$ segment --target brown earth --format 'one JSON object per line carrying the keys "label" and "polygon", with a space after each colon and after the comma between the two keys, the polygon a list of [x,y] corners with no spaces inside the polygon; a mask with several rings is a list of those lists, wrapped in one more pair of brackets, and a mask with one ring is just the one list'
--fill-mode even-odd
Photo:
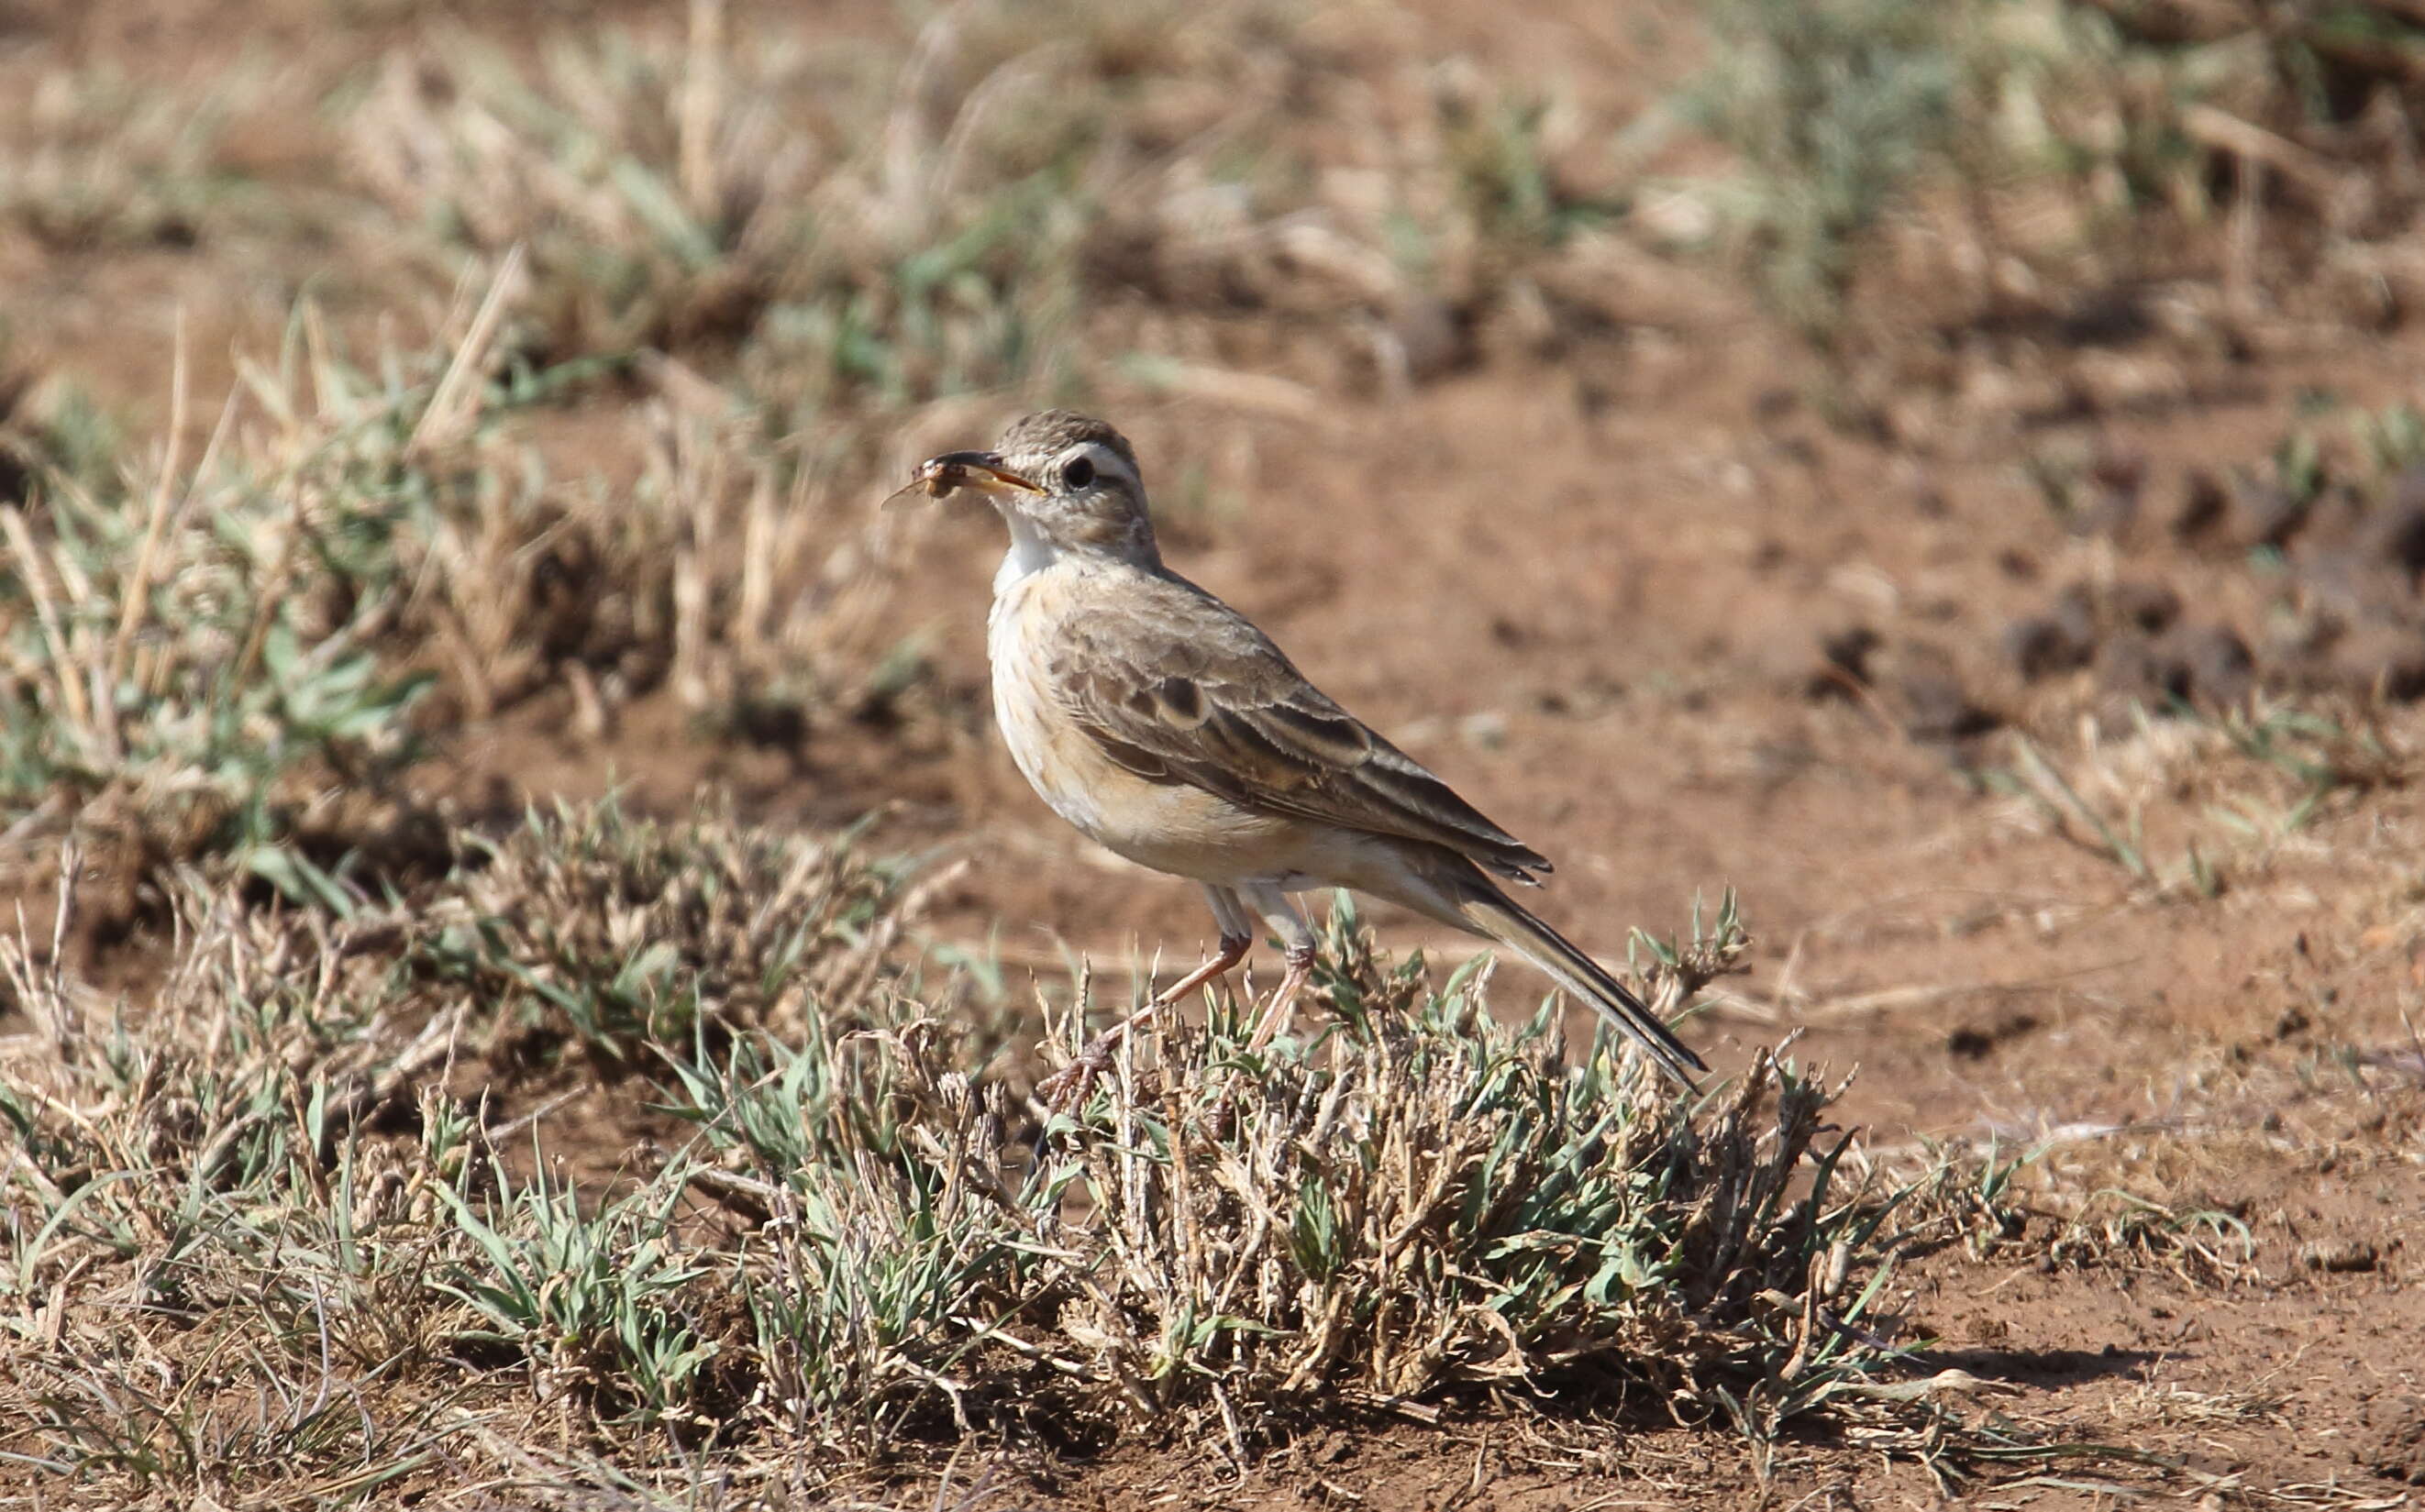
{"label": "brown earth", "polygon": [[[2105,1264],[2071,1268],[1943,1250],[1902,1270],[1884,1308],[1937,1367],[2020,1389],[1979,1403],[2188,1467],[2160,1474],[2117,1460],[2038,1467],[1984,1497],[1991,1504],[2103,1505],[2123,1495],[2390,1507],[2425,1478],[2425,1308],[2412,1285],[2420,1138],[2418,796],[2380,788],[2245,856],[2218,898],[2166,899],[1980,782],[2015,724],[2067,756],[2096,674],[2026,687],[2002,650],[2004,629],[2075,580],[2152,581],[2253,637],[2262,603],[2240,557],[2181,546],[2161,526],[2190,466],[2263,460],[2310,388],[2370,406],[2425,390],[2425,336],[2287,340],[2245,361],[2124,350],[2171,374],[2162,402],[2048,420],[2016,406],[1923,446],[1849,436],[1813,411],[1824,371],[1719,292],[1700,286],[1693,319],[1553,358],[1507,354],[1404,396],[1325,397],[1298,415],[1247,415],[1205,406],[1114,417],[1140,433],[1148,470],[1180,429],[1223,463],[1209,508],[1164,521],[1171,564],[1253,614],[1325,688],[1559,863],[1543,912],[1608,953],[1634,925],[1664,936],[1731,886],[1760,943],[1757,967],[1685,1034],[1723,1072],[1792,1031],[1802,1058],[1859,1074],[1841,1110],[1879,1149],[1989,1134],[2175,1202],[2235,1213],[2255,1236],[2254,1257],[2221,1278]],[[981,617],[999,532],[988,518],[936,522],[895,628],[932,635],[934,723],[911,749],[883,730],[841,723],[790,754],[717,747],[666,703],[633,708],[608,740],[582,741],[548,700],[451,737],[434,784],[474,802],[623,788],[637,806],[680,811],[704,784],[731,786],[761,817],[822,824],[891,802],[893,839],[973,859],[931,927],[939,940],[984,941],[1057,986],[1065,945],[1102,963],[1192,961],[1208,931],[1196,891],[1092,852],[1030,797],[984,724]],[[1210,1456],[1122,1451],[1099,1464],[996,1466],[985,1504],[1551,1507],[1931,1504],[1929,1476],[1845,1442],[1790,1442],[1764,1467],[1726,1434],[1539,1422],[1505,1414],[1313,1435],[1235,1479]],[[168,334],[182,303],[212,392],[230,342],[273,334],[305,268],[230,268],[189,249],[100,253],[9,247],[10,323],[40,367],[165,417]],[[2122,541],[2068,533],[2022,475],[2023,459],[2058,441],[2145,457],[2149,505]],[[160,33],[104,17],[145,9],[186,38],[248,7],[97,7],[60,32],[84,53],[155,58]],[[1524,51],[1565,34],[1548,13],[1507,34],[1453,23],[1458,47]],[[1880,640],[1869,676],[1832,671],[1825,646],[1858,629]],[[1381,912],[1384,940],[1456,957],[1466,945]],[[317,172],[313,150],[267,143],[262,171]],[[2157,804],[2150,833],[2195,825],[2197,805]],[[1510,963],[1500,989],[1519,1007],[1541,984]],[[350,275],[331,302],[365,310],[376,292]],[[42,43],[18,40],[8,72],[43,67]],[[573,1106],[563,1128],[631,1137]],[[2385,727],[2415,740],[2418,717],[2394,707]]]}

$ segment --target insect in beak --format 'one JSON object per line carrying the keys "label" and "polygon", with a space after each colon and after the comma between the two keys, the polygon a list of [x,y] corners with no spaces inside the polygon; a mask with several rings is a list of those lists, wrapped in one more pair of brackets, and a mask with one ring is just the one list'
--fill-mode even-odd
{"label": "insect in beak", "polygon": [[941,500],[961,487],[981,492],[1043,494],[1045,489],[1006,468],[998,454],[972,451],[942,454],[923,463],[910,482],[886,499],[886,505],[914,494],[932,500]]}

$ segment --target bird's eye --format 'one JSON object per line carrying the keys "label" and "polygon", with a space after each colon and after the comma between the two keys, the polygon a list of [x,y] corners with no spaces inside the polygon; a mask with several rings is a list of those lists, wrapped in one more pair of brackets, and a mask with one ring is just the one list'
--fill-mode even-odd
{"label": "bird's eye", "polygon": [[1065,488],[1072,490],[1084,488],[1095,482],[1096,469],[1091,460],[1082,455],[1068,462],[1063,470],[1062,478]]}

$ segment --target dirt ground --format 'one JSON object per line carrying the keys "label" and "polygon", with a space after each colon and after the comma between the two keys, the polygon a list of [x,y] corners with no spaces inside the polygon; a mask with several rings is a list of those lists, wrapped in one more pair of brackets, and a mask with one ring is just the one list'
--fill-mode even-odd
{"label": "dirt ground", "polygon": [[[2425,1190],[2425,1047],[2411,1024],[2425,1000],[2425,801],[2394,784],[2329,803],[2294,833],[2237,842],[2215,897],[2154,887],[1981,773],[2013,768],[2016,730],[2070,770],[2100,770],[2082,731],[2103,706],[2097,667],[2025,682],[2006,633],[2072,582],[2162,585],[2196,618],[2259,638],[2269,599],[2240,553],[2183,542],[2164,523],[2200,468],[2262,463],[2315,390],[2365,408],[2425,395],[2425,332],[2304,332],[2255,352],[2200,358],[2148,339],[2087,354],[2164,369],[2157,398],[2048,416],[2016,401],[1916,441],[1847,432],[1818,411],[1827,370],[1713,279],[1677,271],[1690,308],[1579,352],[1499,354],[1406,392],[1329,395],[1269,412],[1184,403],[1112,417],[1139,437],[1149,486],[1174,437],[1225,460],[1206,501],[1164,518],[1170,564],[1254,616],[1324,688],[1558,863],[1542,912],[1600,952],[1686,927],[1688,900],[1735,890],[1758,943],[1754,966],[1683,1032],[1722,1074],[1788,1036],[1803,1061],[1857,1074],[1839,1114],[1879,1153],[1986,1138],[2179,1207],[2230,1214],[2251,1237],[2223,1274],[1939,1250],[1899,1270],[1884,1308],[1928,1365],[1975,1377],[1976,1401],[2183,1467],[2154,1476],[2119,1458],[2035,1468],[1981,1490],[1982,1505],[2097,1506],[2151,1496],[2211,1504],[2400,1505],[2425,1478],[2425,1319],[2410,1237]],[[681,813],[704,785],[730,787],[752,817],[823,825],[885,804],[895,843],[972,862],[929,921],[935,942],[996,945],[1003,961],[1056,985],[1068,950],[1104,968],[1192,962],[1210,928],[1196,891],[1092,851],[1029,795],[987,724],[982,619],[1000,532],[991,518],[951,514],[924,525],[917,570],[886,612],[888,634],[925,637],[933,714],[913,744],[875,723],[824,727],[796,751],[719,746],[665,699],[631,708],[604,739],[580,738],[555,697],[447,733],[430,786],[488,803],[620,788],[639,809]],[[1687,1428],[1580,1424],[1519,1413],[1312,1435],[1227,1485],[1197,1457],[1125,1450],[1096,1463],[964,1462],[965,1505],[1563,1508],[1933,1504],[1928,1476],[1847,1442],[1790,1441],[1768,1465]],[[0,251],[14,352],[165,424],[169,329],[185,310],[202,393],[226,381],[231,348],[271,339],[309,269],[157,247],[93,252],[21,243]],[[11,7],[0,77],[38,74],[68,51],[153,72],[185,44],[270,17],[257,45],[377,49],[377,30],[324,42],[303,7]],[[2144,509],[2119,534],[2075,532],[2046,504],[2024,464],[2063,446],[2143,459]],[[1599,22],[1547,5],[1502,32],[1441,1],[1442,45],[1526,57]],[[2217,830],[2197,777],[2132,769],[2154,855]],[[1456,961],[1469,947],[1415,919],[1376,912],[1385,943]],[[328,167],[319,147],[252,142],[257,171],[302,183]],[[377,281],[333,271],[319,288],[343,317],[370,319]],[[977,445],[1019,401],[1004,399],[934,444]],[[2378,711],[2392,740],[2425,736],[2412,705]],[[1511,962],[1498,980],[1516,1004],[1545,988]]]}

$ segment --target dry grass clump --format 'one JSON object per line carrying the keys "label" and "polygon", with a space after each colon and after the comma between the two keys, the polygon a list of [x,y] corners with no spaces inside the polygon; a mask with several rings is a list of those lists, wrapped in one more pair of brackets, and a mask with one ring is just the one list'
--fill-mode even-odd
{"label": "dry grass clump", "polygon": [[2013,736],[2014,763],[1984,772],[1990,787],[2010,796],[1999,821],[2055,834],[2119,868],[2136,894],[2153,899],[2211,899],[2230,887],[2265,879],[2294,861],[2329,865],[2345,873],[2356,866],[2405,867],[2404,848],[2382,836],[2346,836],[2337,821],[2358,812],[2364,795],[2410,782],[2416,767],[2412,735],[2368,700],[2259,699],[2210,718],[2181,709],[2165,719],[2138,710],[2128,733],[2100,740],[2085,729],[2078,748],[2051,756],[2025,735]]}
{"label": "dry grass clump", "polygon": [[[1686,116],[1740,155],[1736,176],[1686,187],[1701,213],[1668,217],[1677,228],[1727,231],[1773,308],[1815,339],[1833,341],[1854,308],[1856,280],[1896,305],[1879,333],[1908,318],[1907,299],[1934,284],[1959,296],[1934,311],[1942,322],[2084,317],[2099,296],[2131,279],[2188,274],[2222,282],[2242,314],[2259,285],[2286,291],[2321,267],[2346,269],[2347,293],[2381,280],[2400,259],[2367,249],[2406,228],[2419,204],[2414,133],[2425,95],[2404,59],[2425,35],[2412,8],[2387,3],[2270,10],[2233,3],[2125,7],[2064,0],[1907,7],[1873,0],[1726,0],[1708,8],[1717,58],[1678,101]],[[2343,314],[2376,320],[2387,311],[2362,297]],[[1899,242],[1880,233],[1900,217],[1916,231]]]}
{"label": "dry grass clump", "polygon": [[618,31],[562,40],[545,50],[538,81],[529,80],[507,57],[464,38],[421,55],[393,54],[346,120],[350,163],[370,189],[440,241],[492,255],[520,245],[530,248],[538,294],[529,316],[560,355],[680,343],[744,332],[762,310],[806,232],[804,196],[820,157],[814,138],[785,129],[777,103],[812,97],[849,75],[843,69],[812,70],[796,48],[726,56],[718,4],[700,3],[686,43],[654,48]]}
{"label": "dry grass clump", "polygon": [[219,142],[236,103],[259,84],[259,70],[238,69],[201,98],[158,89],[106,69],[44,71],[38,85],[4,106],[12,149],[0,159],[0,220],[56,250],[150,245],[189,246],[246,188],[223,162]]}
{"label": "dry grass clump", "polygon": [[1825,1090],[1765,1057],[1706,1110],[1669,1107],[1647,1069],[1608,1042],[1573,1065],[1548,1012],[1509,1028],[1484,1011],[1482,974],[1469,968],[1435,992],[1419,968],[1376,962],[1349,921],[1333,931],[1328,989],[1342,1024],[1310,1044],[1247,1058],[1228,1021],[1163,1040],[1158,1058],[1132,1057],[1082,1125],[1048,1138],[1047,1157],[1072,1160],[1090,1202],[1084,1233],[1109,1252],[1061,1308],[1059,1363],[1119,1384],[1126,1411],[1151,1421],[1216,1420],[1238,1455],[1329,1401],[1388,1408],[1478,1391],[1582,1392],[1682,1418],[1726,1418],[1757,1434],[1820,1406],[1879,1362],[1846,1329],[1869,1298],[1844,1290],[1873,1216],[1829,1182],[1839,1149],[1821,1150]]}
{"label": "dry grass clump", "polygon": [[666,683],[683,706],[756,739],[775,738],[842,708],[862,708],[898,692],[914,671],[891,605],[900,568],[912,550],[921,516],[873,507],[889,485],[870,486],[871,457],[857,436],[827,434],[769,442],[748,420],[669,402],[644,414],[643,470],[620,517],[633,535],[624,571],[661,589],[672,611],[662,645]]}
{"label": "dry grass clump", "polygon": [[783,454],[662,402],[627,422],[629,486],[612,479],[613,454],[565,454],[544,443],[542,411],[592,375],[585,366],[529,369],[496,344],[521,283],[510,260],[448,347],[383,353],[368,371],[345,361],[308,307],[277,367],[248,366],[201,460],[134,463],[65,423],[20,425],[11,447],[30,481],[31,505],[0,511],[0,834],[17,860],[48,853],[47,837],[72,826],[101,839],[137,878],[185,856],[227,851],[284,887],[408,819],[399,784],[421,724],[483,717],[543,693],[568,700],[573,729],[602,734],[623,703],[667,682],[696,709],[779,693],[797,709],[853,683],[838,662],[879,654],[864,642],[892,523],[837,523],[847,503],[830,462]]}
{"label": "dry grass clump", "polygon": [[751,37],[728,43],[720,4],[700,0],[684,37],[586,33],[551,45],[535,75],[470,42],[393,59],[347,123],[354,163],[376,193],[446,243],[486,253],[528,245],[540,294],[531,311],[539,343],[560,353],[772,343],[753,367],[760,382],[783,378],[796,407],[905,401],[1027,377],[1068,313],[1073,231],[1088,215],[1062,161],[1082,145],[1064,102],[1094,99],[1100,81],[1020,57],[1021,68],[969,78],[956,12],[937,21],[911,55],[866,46],[813,50]]}
{"label": "dry grass clump", "polygon": [[[1180,363],[1144,371],[1148,384],[1217,387],[1228,366],[1273,358],[1358,380],[1427,374],[1461,359],[1472,321],[1505,305],[1542,315],[1531,274],[1566,237],[1609,212],[1553,164],[1590,133],[1583,118],[1461,73],[1443,81],[1382,18],[1308,18],[1252,0],[1213,5],[956,6],[940,10],[911,40],[807,49],[729,24],[715,0],[696,0],[685,33],[589,34],[554,45],[533,72],[464,43],[395,57],[347,119],[353,160],[372,191],[445,245],[489,254],[526,243],[538,272],[534,342],[554,355],[647,345],[736,354],[741,386],[783,415],[808,421],[1013,384],[1049,390],[1118,376],[1111,358],[1137,352]],[[1334,372],[1343,337],[1353,372]]]}
{"label": "dry grass clump", "polygon": [[770,444],[747,422],[699,413],[697,393],[633,408],[609,432],[602,455],[508,435],[447,507],[427,512],[407,547],[420,572],[393,649],[437,673],[454,721],[481,719],[548,694],[568,700],[574,732],[592,739],[609,733],[625,705],[662,687],[701,716],[734,718],[752,708],[774,736],[866,691],[891,648],[882,613],[904,518],[876,513],[862,484],[864,457]]}
{"label": "dry grass clump", "polygon": [[895,875],[857,860],[845,847],[809,847],[708,813],[678,826],[630,817],[612,803],[536,812],[500,840],[467,835],[458,884],[422,914],[416,961],[479,1005],[488,1054],[516,1038],[515,1056],[570,1037],[618,1059],[650,1043],[689,1046],[700,1034],[764,1030],[795,1038],[831,1004],[858,1001],[896,940]]}
{"label": "dry grass clump", "polygon": [[[1187,1434],[1248,1456],[1309,1423],[1386,1409],[1424,1419],[1502,1392],[1610,1404],[1765,1436],[1807,1412],[1878,1414],[1890,1354],[1862,1330],[1877,1206],[1835,1184],[1843,1146],[1822,1142],[1827,1092],[1767,1058],[1706,1109],[1677,1107],[1615,1047],[1567,1065],[1547,1014],[1511,1027],[1489,1017],[1472,969],[1435,992],[1420,969],[1373,959],[1347,923],[1333,934],[1336,1027],[1248,1058],[1235,1012],[1137,1044],[1078,1117],[1041,1124],[892,948],[917,897],[832,845],[783,839],[714,820],[657,831],[601,808],[539,818],[500,843],[465,842],[460,869],[396,903],[300,911],[196,884],[180,895],[183,949],[153,1001],[115,1001],[12,941],[1,948],[10,997],[31,1029],[1,1042],[0,1453],[61,1505],[418,1491],[435,1505],[471,1504],[501,1484],[799,1475],[982,1432],[1069,1450]],[[517,1059],[481,1057],[491,1027],[532,1012],[594,1020],[656,1074],[669,1153],[587,1181],[565,1173],[543,1109],[517,1117]]]}
{"label": "dry grass clump", "polygon": [[132,857],[171,860],[199,851],[272,847],[330,807],[376,804],[410,749],[403,717],[423,684],[380,655],[410,589],[396,538],[439,485],[433,470],[409,453],[430,390],[381,384],[321,362],[308,389],[297,374],[253,373],[241,398],[258,406],[253,425],[238,427],[236,400],[205,456],[188,472],[172,451],[153,469],[21,431],[13,448],[34,480],[31,507],[0,510],[8,569],[0,583],[0,804],[8,841],[22,858],[45,836],[77,823]]}
{"label": "dry grass clump", "polygon": [[2240,1211],[2181,1195],[2145,1196],[2125,1189],[2121,1176],[2102,1161],[2094,1175],[2057,1170],[2065,1141],[2052,1138],[2014,1151],[1992,1138],[1928,1148],[1919,1172],[1903,1178],[1904,1192],[1894,1216],[1887,1246],[1911,1254],[1957,1244],[1973,1259],[2035,1263],[2047,1269],[2147,1269],[2166,1272],[2193,1286],[2220,1286],[2255,1274],[2256,1240]]}

